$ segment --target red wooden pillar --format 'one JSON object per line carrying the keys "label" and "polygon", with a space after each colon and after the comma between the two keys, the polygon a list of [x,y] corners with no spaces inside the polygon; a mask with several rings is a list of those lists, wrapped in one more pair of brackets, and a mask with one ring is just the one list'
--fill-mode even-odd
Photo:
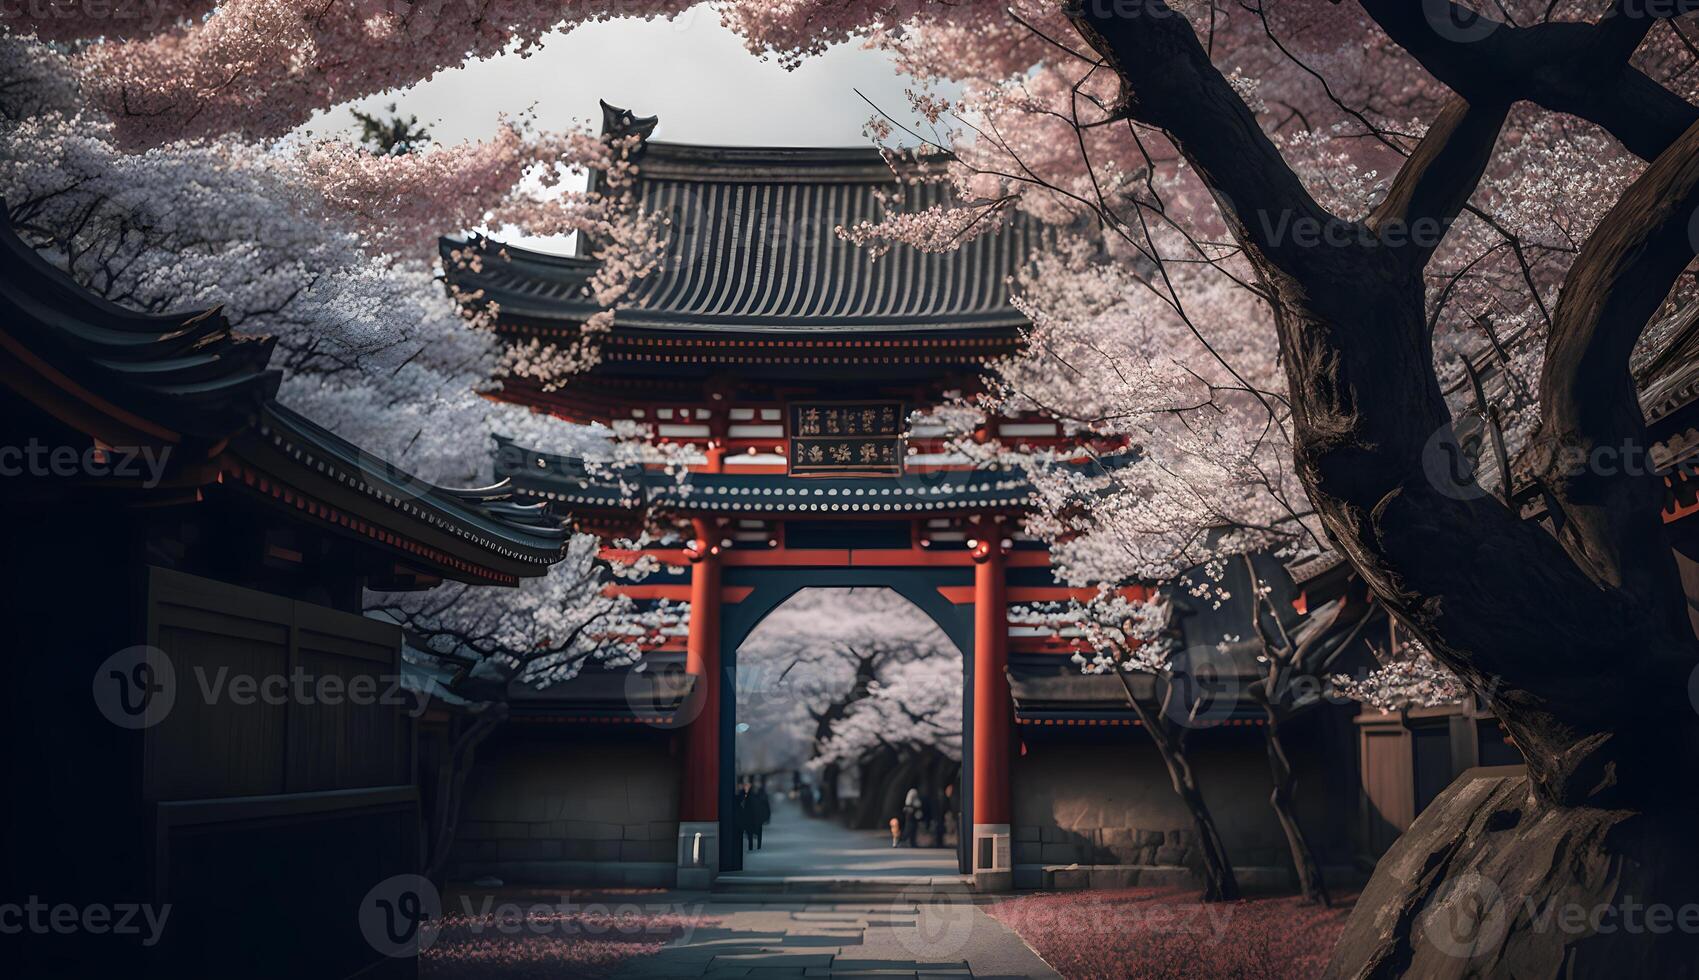
{"label": "red wooden pillar", "polygon": [[[721,666],[720,610],[722,595],[720,529],[713,520],[694,520],[695,541],[687,553],[692,558],[689,631],[687,641],[686,671],[697,679],[690,702],[692,713],[684,728],[683,775],[680,799],[678,842],[678,888],[708,888],[719,871],[720,701]],[[709,443],[707,470],[718,471],[724,451],[715,443]]]}
{"label": "red wooden pillar", "polygon": [[702,544],[691,570],[690,618],[687,645],[686,671],[697,678],[693,699],[695,712],[684,732],[686,741],[684,783],[680,807],[680,821],[717,821],[719,782],[719,697],[720,675],[719,627],[721,588],[721,565],[718,542],[709,543],[706,535],[714,532],[698,520],[697,537]]}
{"label": "red wooden pillar", "polygon": [[972,552],[975,564],[974,616],[973,836],[972,865],[977,889],[988,891],[1008,890],[1012,887],[1011,826],[1012,815],[1009,772],[1012,725],[1012,704],[1007,676],[1008,646],[1006,563],[998,526],[986,525],[979,530],[986,538],[977,541]]}

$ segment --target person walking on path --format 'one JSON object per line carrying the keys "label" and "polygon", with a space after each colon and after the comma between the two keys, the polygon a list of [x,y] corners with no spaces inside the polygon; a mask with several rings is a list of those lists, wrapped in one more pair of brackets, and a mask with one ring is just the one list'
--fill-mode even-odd
{"label": "person walking on path", "polygon": [[771,821],[772,812],[770,799],[765,786],[765,777],[762,777],[759,784],[752,790],[749,799],[749,831],[752,835],[752,848],[758,850],[762,848],[764,826]]}
{"label": "person walking on path", "polygon": [[923,799],[917,787],[911,787],[906,795],[902,809],[904,840],[910,848],[918,847],[918,832],[925,813]]}
{"label": "person walking on path", "polygon": [[744,838],[745,850],[753,850],[756,845],[756,825],[753,818],[754,805],[753,798],[753,783],[746,778],[740,785],[735,799],[734,812],[736,826]]}
{"label": "person walking on path", "polygon": [[941,796],[933,802],[931,820],[934,848],[942,848],[946,846],[946,836],[948,829],[948,818],[952,808],[954,787],[953,783],[946,783],[942,790]]}

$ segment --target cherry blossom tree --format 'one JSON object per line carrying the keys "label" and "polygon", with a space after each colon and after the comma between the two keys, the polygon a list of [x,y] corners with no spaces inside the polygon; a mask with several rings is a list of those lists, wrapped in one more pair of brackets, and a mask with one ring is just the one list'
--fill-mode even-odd
{"label": "cherry blossom tree", "polygon": [[[1215,708],[1217,663],[1194,663],[1175,635],[1173,598],[1160,593],[1148,598],[1131,596],[1120,590],[1103,585],[1089,601],[1021,607],[1011,612],[1011,621],[1045,627],[1077,649],[1072,658],[1086,673],[1112,676],[1120,683],[1131,711],[1157,751],[1169,775],[1172,788],[1190,816],[1200,845],[1205,901],[1236,901],[1241,895],[1231,861],[1188,755],[1189,735],[1207,720],[1206,713]],[[1220,587],[1204,578],[1192,590],[1200,597],[1220,592]],[[1141,690],[1134,675],[1150,678],[1149,689]]]}
{"label": "cherry blossom tree", "polygon": [[[277,363],[285,370],[283,400],[372,452],[426,479],[471,482],[488,472],[489,442],[467,434],[501,432],[564,451],[595,452],[588,434],[476,396],[499,368],[499,346],[489,334],[469,328],[414,250],[431,245],[443,224],[474,223],[481,213],[475,199],[520,210],[510,191],[526,170],[513,159],[531,152],[518,128],[505,129],[500,151],[474,143],[387,157],[335,143],[256,145],[230,139],[174,144],[134,155],[115,144],[110,123],[80,104],[77,83],[62,56],[28,40],[0,37],[0,58],[12,83],[0,101],[0,189],[15,227],[85,286],[119,303],[152,312],[219,306],[240,330],[277,337]],[[539,221],[570,209],[592,230],[606,224],[605,202],[564,198],[539,204]]]}
{"label": "cherry blossom tree", "polygon": [[1455,675],[1439,664],[1418,640],[1399,629],[1394,621],[1385,642],[1374,646],[1378,665],[1365,676],[1335,675],[1329,679],[1333,689],[1340,694],[1384,711],[1402,711],[1411,708],[1456,704],[1470,696],[1470,692]]}
{"label": "cherry blossom tree", "polygon": [[[772,753],[818,774],[826,813],[837,811],[839,774],[858,767],[869,752],[884,747],[933,752],[960,760],[962,657],[937,626],[911,603],[888,589],[816,589],[800,591],[765,618],[739,648],[738,697],[740,715],[751,729],[744,737],[786,745]],[[912,707],[918,719],[882,732],[899,735],[887,745],[869,736],[869,724],[900,711],[893,698],[916,697]],[[944,691],[957,703],[952,707],[938,701]]]}
{"label": "cherry blossom tree", "polygon": [[960,654],[947,646],[924,658],[895,664],[884,679],[869,682],[866,695],[852,703],[826,740],[818,745],[811,767],[847,764],[883,747],[901,754],[933,751],[960,762],[963,727]]}
{"label": "cherry blossom tree", "polygon": [[815,771],[832,768],[853,769],[858,775],[860,795],[855,811],[847,816],[851,826],[866,829],[882,827],[899,811],[909,788],[919,789],[927,799],[940,800],[944,786],[958,782],[962,758],[962,661],[959,653],[949,646],[923,659],[899,663],[888,670],[885,679],[869,683],[866,696],[850,706],[812,762]]}
{"label": "cherry blossom tree", "polygon": [[[1251,556],[1239,557],[1250,588],[1248,617],[1259,652],[1255,660],[1265,669],[1245,690],[1262,711],[1264,740],[1271,768],[1272,788],[1269,800],[1286,838],[1303,897],[1327,905],[1330,901],[1322,871],[1294,809],[1296,781],[1283,736],[1284,726],[1297,712],[1316,706],[1327,692],[1323,680],[1341,657],[1353,650],[1370,625],[1380,620],[1361,580],[1351,579],[1343,593],[1298,623],[1276,604],[1274,587]],[[1381,697],[1387,679],[1384,665],[1341,693],[1357,690],[1359,698],[1369,700]]]}
{"label": "cherry blossom tree", "polygon": [[643,669],[643,655],[687,627],[687,610],[667,602],[641,609],[630,597],[606,590],[611,574],[642,574],[647,569],[618,570],[598,560],[599,541],[583,534],[571,539],[566,557],[552,574],[526,581],[512,591],[451,584],[427,592],[367,593],[366,614],[400,624],[412,645],[406,656],[432,676],[443,676],[420,692],[425,702],[439,695],[465,710],[453,712],[449,742],[438,757],[425,842],[425,874],[435,880],[446,869],[456,835],[464,785],[475,763],[477,747],[505,721],[511,685],[517,683],[544,688],[573,679],[591,662],[604,667]]}

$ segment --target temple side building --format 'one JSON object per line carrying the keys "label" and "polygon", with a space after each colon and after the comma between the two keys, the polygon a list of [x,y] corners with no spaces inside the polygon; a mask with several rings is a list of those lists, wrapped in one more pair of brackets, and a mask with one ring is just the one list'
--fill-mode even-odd
{"label": "temple side building", "polygon": [[0,552],[7,573],[0,603],[13,643],[7,694],[3,874],[10,900],[110,910],[109,925],[157,920],[160,930],[29,931],[7,937],[8,961],[30,976],[400,977],[418,975],[415,956],[390,956],[418,937],[392,916],[395,935],[361,927],[368,904],[397,901],[421,868],[414,698],[402,685],[402,630],[362,615],[365,588],[420,590],[448,581],[502,587],[544,574],[561,556],[568,532],[539,504],[517,500],[507,486],[452,490],[417,479],[304,418],[273,399],[282,373],[269,365],[272,341],[238,334],[217,310],[146,316],[94,297],[45,261],[7,226],[0,230],[0,487],[9,517]]}

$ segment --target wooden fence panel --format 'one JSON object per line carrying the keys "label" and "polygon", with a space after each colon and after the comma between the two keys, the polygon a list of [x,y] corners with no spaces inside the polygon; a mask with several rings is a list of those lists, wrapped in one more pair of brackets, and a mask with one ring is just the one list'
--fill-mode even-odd
{"label": "wooden fence panel", "polygon": [[411,720],[399,688],[400,631],[392,624],[157,568],[150,570],[150,643],[164,651],[175,674],[176,702],[164,721],[147,733],[146,798],[151,801],[224,798],[407,784],[412,778]]}
{"label": "wooden fence panel", "polygon": [[162,722],[146,732],[146,799],[150,801],[275,794],[283,791],[285,706],[260,703],[239,704],[245,678],[261,678],[286,672],[289,666],[291,602],[279,597],[154,568],[149,584],[149,644],[164,651],[171,666],[175,700]]}

